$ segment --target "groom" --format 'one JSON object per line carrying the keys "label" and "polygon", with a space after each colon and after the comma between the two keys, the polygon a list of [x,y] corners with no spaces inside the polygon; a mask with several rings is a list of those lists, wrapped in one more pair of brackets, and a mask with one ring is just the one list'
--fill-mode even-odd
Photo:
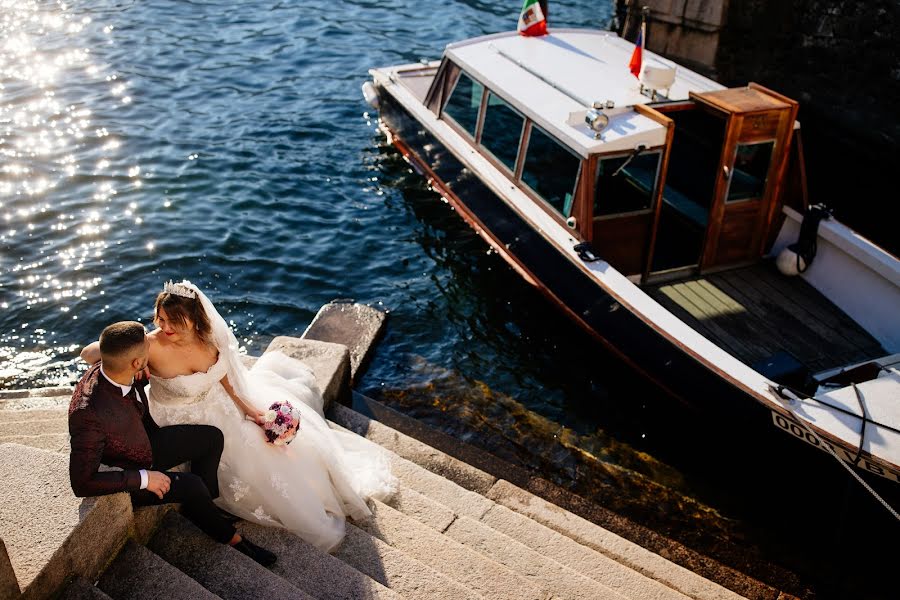
{"label": "groom", "polygon": [[[105,328],[99,338],[101,361],[93,365],[76,385],[69,409],[69,430],[71,438],[70,479],[73,491],[77,497],[104,495],[124,491],[130,492],[134,507],[176,502],[182,504],[182,513],[216,541],[229,544],[264,566],[269,566],[276,561],[276,556],[237,534],[232,521],[212,502],[218,495],[217,470],[224,443],[221,430],[205,425],[180,425],[160,428],[150,415],[145,392],[146,380],[134,378],[144,372],[148,363],[148,343],[143,325],[132,321],[114,323]],[[166,470],[190,460],[190,473],[170,472]],[[117,471],[99,471],[100,463],[122,469]]]}

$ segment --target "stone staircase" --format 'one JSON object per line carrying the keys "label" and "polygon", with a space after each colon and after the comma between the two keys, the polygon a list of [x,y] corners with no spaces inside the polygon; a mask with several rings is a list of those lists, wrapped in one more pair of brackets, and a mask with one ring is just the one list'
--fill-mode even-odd
{"label": "stone staircase", "polygon": [[[362,523],[349,522],[346,538],[333,555],[322,552],[285,530],[241,522],[238,529],[279,556],[278,562],[267,570],[232,548],[213,542],[170,506],[133,510],[126,494],[86,499],[75,498],[69,489],[66,420],[69,390],[0,393],[0,539],[0,598],[101,598],[181,598],[195,600],[207,598],[387,599],[535,599],[723,599],[743,597],[555,505],[337,403],[329,411],[332,427],[350,430],[387,449],[400,484],[397,494],[386,503],[372,501],[374,516]],[[312,360],[321,388],[336,397],[345,392],[332,380],[349,378],[350,355],[345,347],[309,339],[277,338],[270,347]],[[773,589],[770,598],[785,597]]]}
{"label": "stone staircase", "polygon": [[[401,486],[389,503],[372,502],[374,516],[366,522],[349,524],[347,538],[333,555],[321,552],[285,530],[242,522],[239,529],[280,556],[275,566],[267,570],[231,548],[213,542],[176,511],[164,508],[132,510],[125,494],[85,500],[74,498],[68,488],[66,448],[59,448],[55,432],[65,427],[67,396],[30,399],[43,408],[23,409],[0,407],[0,478],[17,482],[15,498],[3,491],[2,527],[13,569],[26,598],[48,598],[64,586],[62,598],[240,598],[397,599],[401,598],[466,599],[634,599],[734,598],[738,595],[501,480],[496,479],[341,405],[332,407],[333,427],[345,427],[381,440],[394,439],[394,449],[444,462],[459,471],[460,479],[476,483],[485,493],[474,492],[391,451],[392,464]],[[157,521],[145,545],[140,544],[139,520],[152,515]]]}

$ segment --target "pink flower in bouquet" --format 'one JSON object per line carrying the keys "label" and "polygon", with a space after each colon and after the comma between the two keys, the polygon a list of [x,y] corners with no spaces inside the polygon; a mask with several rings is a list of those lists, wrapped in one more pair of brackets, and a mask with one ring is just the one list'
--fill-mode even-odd
{"label": "pink flower in bouquet", "polygon": [[274,402],[264,414],[264,423],[263,427],[267,442],[277,446],[285,445],[291,442],[295,437],[299,427],[300,421],[300,412],[292,407],[288,401]]}

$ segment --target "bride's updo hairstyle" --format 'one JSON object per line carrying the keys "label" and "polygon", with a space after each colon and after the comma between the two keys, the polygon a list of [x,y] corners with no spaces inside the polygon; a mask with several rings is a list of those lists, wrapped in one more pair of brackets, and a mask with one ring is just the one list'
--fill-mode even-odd
{"label": "bride's updo hairstyle", "polygon": [[164,310],[170,321],[180,324],[181,327],[186,328],[188,319],[193,322],[197,334],[204,343],[212,345],[212,332],[211,325],[198,297],[193,298],[167,291],[159,292],[155,302],[154,313],[154,323],[159,327],[158,320],[160,309]]}

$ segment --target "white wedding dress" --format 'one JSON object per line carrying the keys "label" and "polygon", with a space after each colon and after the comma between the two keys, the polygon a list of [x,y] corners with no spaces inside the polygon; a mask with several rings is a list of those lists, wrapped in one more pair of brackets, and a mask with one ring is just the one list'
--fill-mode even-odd
{"label": "white wedding dress", "polygon": [[[248,371],[240,360],[233,334],[203,294],[188,282],[183,282],[199,294],[211,322],[219,358],[207,371],[165,379],[150,375],[149,401],[151,413],[158,425],[205,424],[218,427],[224,435],[224,448],[218,471],[220,495],[216,502],[221,508],[242,518],[259,524],[284,527],[325,552],[335,549],[344,536],[346,516],[358,521],[371,515],[366,498],[387,498],[396,488],[396,478],[391,474],[387,455],[380,447],[357,435],[331,429],[322,415],[323,401],[310,370],[300,362],[279,352],[266,353]],[[276,400],[287,400],[301,412],[300,427],[295,439],[287,446],[275,446],[266,442],[261,427],[244,418],[220,382],[224,375],[243,399],[263,412]]]}

